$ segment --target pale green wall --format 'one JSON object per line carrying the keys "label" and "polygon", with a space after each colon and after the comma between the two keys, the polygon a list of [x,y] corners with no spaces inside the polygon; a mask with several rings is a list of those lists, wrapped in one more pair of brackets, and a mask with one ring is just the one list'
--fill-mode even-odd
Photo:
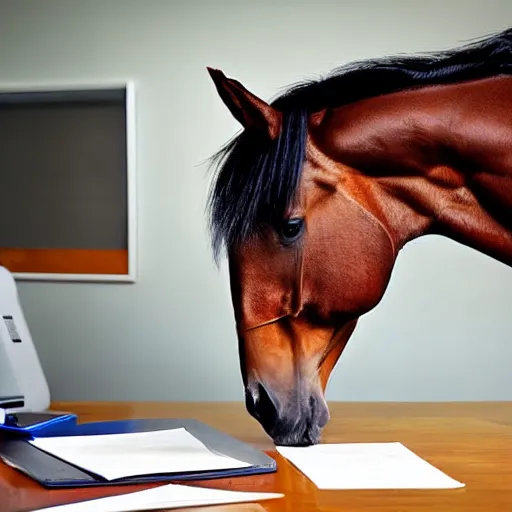
{"label": "pale green wall", "polygon": [[[242,400],[237,351],[226,271],[218,272],[212,263],[204,227],[205,168],[198,165],[240,128],[220,102],[205,69],[207,65],[222,68],[263,97],[272,96],[283,86],[351,60],[391,53],[441,49],[506,27],[512,23],[511,0],[345,1],[324,0],[264,1],[233,0],[133,1],[77,0],[0,1],[0,83],[30,83],[132,79],[137,82],[139,233],[139,281],[134,285],[62,284],[19,283],[21,300],[55,399],[156,400]],[[400,257],[389,291],[380,307],[362,322],[333,376],[328,393],[330,399],[399,400],[512,399],[511,373],[512,351],[512,270],[449,241],[433,238],[412,244]]]}

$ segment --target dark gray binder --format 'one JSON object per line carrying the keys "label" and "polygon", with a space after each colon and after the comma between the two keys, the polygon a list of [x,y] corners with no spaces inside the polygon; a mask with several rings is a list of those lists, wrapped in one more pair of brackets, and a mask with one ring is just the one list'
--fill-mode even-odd
{"label": "dark gray binder", "polygon": [[[0,439],[0,458],[7,464],[22,472],[46,487],[52,488],[100,486],[211,479],[241,476],[275,472],[277,468],[276,461],[265,453],[235,438],[196,420],[190,419],[136,419],[130,420],[76,424],[66,432],[59,432],[59,436],[127,433],[184,428],[207,446],[210,450],[249,463],[249,467],[215,471],[204,471],[135,476],[113,480],[108,480],[59,459],[29,444],[27,436],[1,434]],[[45,432],[38,432],[37,437],[45,437]],[[52,435],[51,429],[47,435]]]}

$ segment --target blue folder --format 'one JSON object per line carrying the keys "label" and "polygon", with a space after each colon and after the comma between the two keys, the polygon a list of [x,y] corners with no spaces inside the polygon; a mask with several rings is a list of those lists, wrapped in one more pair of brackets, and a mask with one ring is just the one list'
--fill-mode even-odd
{"label": "blue folder", "polygon": [[[35,422],[19,420],[10,425],[0,425],[0,458],[7,464],[27,475],[47,488],[61,488],[137,484],[176,481],[199,480],[252,475],[275,472],[278,468],[275,460],[256,448],[194,419],[137,419],[105,422],[77,423],[77,417],[71,414],[63,414]],[[249,463],[248,467],[214,471],[202,471],[135,476],[113,480],[109,480],[73,465],[37,448],[28,442],[32,438],[39,437],[132,433],[173,429],[184,428],[212,451]]]}
{"label": "blue folder", "polygon": [[49,411],[41,412],[32,412],[10,413],[7,410],[5,422],[0,425],[0,435],[26,438],[46,436],[57,436],[69,432],[75,428],[77,423],[78,418],[75,414]]}

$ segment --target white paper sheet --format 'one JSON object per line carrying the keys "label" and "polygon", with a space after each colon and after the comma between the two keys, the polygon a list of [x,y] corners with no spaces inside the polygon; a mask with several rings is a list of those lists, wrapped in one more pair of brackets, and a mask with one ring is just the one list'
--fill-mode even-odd
{"label": "white paper sheet", "polygon": [[449,477],[426,461],[419,457],[400,443],[350,443],[346,444],[321,444],[305,447],[277,447],[278,452],[292,463],[320,489],[443,489],[464,487],[464,484]]}
{"label": "white paper sheet", "polygon": [[152,474],[207,470],[218,470],[248,467],[249,463],[212,452],[204,444],[183,428],[148,432],[82,436],[36,438],[29,442],[36,447],[72,464],[101,476],[108,480],[115,480],[120,478]]}
{"label": "white paper sheet", "polygon": [[238,492],[187,486],[174,484],[170,484],[150,489],[121,495],[95,499],[81,502],[34,510],[30,512],[127,512],[147,510],[159,510],[186,507],[224,504],[250,502],[281,498],[283,494],[273,493]]}

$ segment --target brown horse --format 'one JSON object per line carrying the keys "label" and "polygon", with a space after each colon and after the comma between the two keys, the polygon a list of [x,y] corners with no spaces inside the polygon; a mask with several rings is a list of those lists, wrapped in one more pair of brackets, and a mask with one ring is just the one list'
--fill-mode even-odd
{"label": "brown horse", "polygon": [[427,234],[443,235],[512,266],[512,29],[478,41],[439,53],[387,58],[350,64],[323,79],[294,86],[269,104],[218,70],[208,68],[220,97],[244,129],[213,158],[219,169],[208,203],[215,256],[225,249],[229,259],[230,278],[247,408],[278,445],[304,445],[317,443],[330,415],[323,395],[330,375],[360,317],[377,306],[386,291],[399,250],[409,241]]}

